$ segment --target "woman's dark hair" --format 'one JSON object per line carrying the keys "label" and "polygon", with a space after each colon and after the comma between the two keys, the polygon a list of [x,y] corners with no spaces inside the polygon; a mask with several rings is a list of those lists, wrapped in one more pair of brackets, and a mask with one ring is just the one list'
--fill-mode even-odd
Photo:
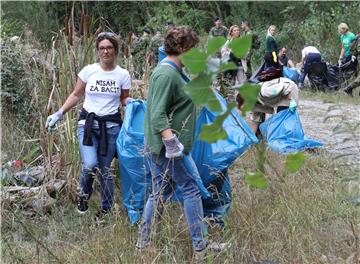
{"label": "woman's dark hair", "polygon": [[191,28],[189,27],[181,26],[179,27],[174,27],[167,31],[165,38],[164,45],[164,50],[167,55],[170,55],[177,56],[189,50],[195,46],[196,46],[199,41],[199,39],[196,32]]}
{"label": "woman's dark hair", "polygon": [[119,50],[119,46],[117,38],[117,35],[111,32],[103,32],[99,34],[96,40],[96,43],[95,43],[97,51],[99,48],[99,43],[104,40],[106,39],[110,41],[114,47],[115,54],[118,54]]}

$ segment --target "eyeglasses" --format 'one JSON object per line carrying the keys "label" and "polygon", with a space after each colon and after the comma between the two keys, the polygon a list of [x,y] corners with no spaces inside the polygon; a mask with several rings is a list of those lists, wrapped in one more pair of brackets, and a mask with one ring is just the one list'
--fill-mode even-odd
{"label": "eyeglasses", "polygon": [[108,46],[106,47],[99,47],[99,51],[103,53],[104,51],[105,53],[105,50],[108,52],[113,50],[115,48],[112,46]]}
{"label": "eyeglasses", "polygon": [[105,37],[109,37],[113,38],[117,36],[115,33],[111,32],[102,32],[98,34],[97,38]]}

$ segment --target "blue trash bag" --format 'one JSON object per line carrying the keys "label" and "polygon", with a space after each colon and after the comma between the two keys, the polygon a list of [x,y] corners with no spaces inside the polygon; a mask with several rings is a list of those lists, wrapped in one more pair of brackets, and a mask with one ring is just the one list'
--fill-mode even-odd
{"label": "blue trash bag", "polygon": [[[201,110],[197,120],[195,141],[191,151],[191,154],[196,164],[203,183],[212,195],[212,198],[203,199],[204,209],[205,216],[213,216],[220,217],[227,213],[231,200],[231,188],[229,178],[227,173],[227,169],[235,160],[235,159],[243,154],[254,144],[258,143],[258,139],[245,121],[235,109],[233,109],[230,116],[226,118],[223,124],[223,127],[229,137],[225,140],[220,140],[211,144],[198,139],[202,124],[211,124],[220,113],[215,113],[210,111],[205,107]],[[217,94],[217,97],[221,104],[223,110],[225,111],[227,104],[224,98]]]}
{"label": "blue trash bag", "polygon": [[324,146],[321,142],[307,138],[304,133],[300,119],[297,111],[293,112],[288,109],[286,109],[279,112],[271,117],[263,123],[259,127],[261,133],[270,149],[276,152],[283,153],[288,153],[297,152],[303,150],[316,148]]}
{"label": "blue trash bag", "polygon": [[164,46],[162,46],[158,48],[158,63],[160,63],[166,56],[167,58],[167,55],[164,50]]}
{"label": "blue trash bag", "polygon": [[116,142],[119,161],[121,190],[122,198],[124,205],[128,212],[131,223],[137,222],[141,217],[147,198],[151,191],[151,187],[152,183],[149,164],[144,156],[144,139],[143,124],[146,107],[146,102],[139,100],[135,100],[128,103],[125,112],[123,123]]}
{"label": "blue trash bag", "polygon": [[300,75],[296,69],[291,68],[284,66],[283,67],[283,77],[287,78],[297,83],[298,82],[299,82]]}

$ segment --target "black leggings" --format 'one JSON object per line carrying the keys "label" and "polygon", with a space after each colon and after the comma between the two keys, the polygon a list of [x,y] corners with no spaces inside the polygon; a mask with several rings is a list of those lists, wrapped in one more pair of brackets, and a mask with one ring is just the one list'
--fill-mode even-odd
{"label": "black leggings", "polygon": [[265,69],[272,67],[279,68],[280,66],[278,62],[274,62],[272,53],[270,52],[266,52],[264,56],[265,64]]}

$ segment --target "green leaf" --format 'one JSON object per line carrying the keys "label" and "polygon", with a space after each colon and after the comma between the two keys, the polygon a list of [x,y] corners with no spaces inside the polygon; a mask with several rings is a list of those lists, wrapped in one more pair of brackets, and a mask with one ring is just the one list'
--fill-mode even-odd
{"label": "green leaf", "polygon": [[184,92],[191,98],[196,105],[203,106],[207,106],[211,111],[216,112],[221,112],[222,110],[221,106],[215,95],[213,90],[211,88],[211,75],[202,73],[188,83],[183,87]]}
{"label": "green leaf", "polygon": [[263,189],[267,188],[268,184],[268,182],[264,176],[263,173],[259,172],[255,172],[257,173],[249,173],[249,174],[245,176],[245,182],[252,187]]}
{"label": "green leaf", "polygon": [[220,67],[220,72],[223,72],[229,70],[233,70],[237,69],[237,67],[235,63],[233,62],[229,62],[227,63],[221,64]]}
{"label": "green leaf", "polygon": [[239,38],[235,38],[230,42],[228,47],[230,48],[236,57],[241,58],[245,57],[251,46],[252,42],[252,35],[246,35],[244,36]]}
{"label": "green leaf", "polygon": [[226,112],[222,114],[217,116],[213,123],[209,125],[202,125],[200,134],[199,135],[199,139],[209,143],[213,143],[219,140],[223,140],[227,138],[227,134],[225,130],[223,128],[223,124],[224,120],[228,117],[231,111],[235,106],[235,103],[229,103],[227,107],[227,108]]}
{"label": "green leaf", "polygon": [[214,123],[210,125],[204,125],[204,123],[201,127],[201,131],[199,135],[199,139],[205,141],[209,143],[213,143],[219,140],[223,140],[227,138],[227,134],[224,129],[220,126],[219,126]]}
{"label": "green leaf", "polygon": [[245,113],[252,110],[257,100],[257,97],[260,91],[261,87],[260,85],[254,85],[247,83],[246,83],[238,89],[241,96],[244,100],[244,104],[242,108],[242,114],[245,115]]}
{"label": "green leaf", "polygon": [[192,48],[192,49],[180,56],[180,58],[182,62],[189,71],[194,74],[197,74],[204,71],[206,67],[206,64],[207,54],[201,51],[197,48]]}
{"label": "green leaf", "polygon": [[286,163],[286,170],[291,173],[297,172],[302,166],[304,164],[305,158],[304,154],[300,152],[295,154],[290,154],[287,156]]}
{"label": "green leaf", "polygon": [[219,36],[221,37],[215,37],[210,39],[208,43],[207,54],[210,55],[211,55],[217,52],[226,42],[226,41],[225,37]]}

